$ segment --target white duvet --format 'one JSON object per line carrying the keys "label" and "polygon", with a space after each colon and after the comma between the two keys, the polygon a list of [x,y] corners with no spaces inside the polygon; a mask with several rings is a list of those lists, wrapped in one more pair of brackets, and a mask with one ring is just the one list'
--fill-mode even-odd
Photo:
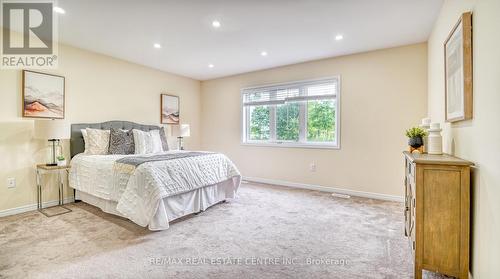
{"label": "white duvet", "polygon": [[[188,157],[165,161],[150,162],[139,165],[132,173],[126,174],[115,170],[115,161],[121,158],[135,155],[90,155],[78,154],[71,161],[72,166],[69,177],[69,185],[73,188],[103,199],[117,202],[117,211],[124,216],[141,226],[147,226],[155,214],[161,199],[194,190],[202,187],[216,184],[235,177],[240,178],[240,173],[231,161],[223,154],[214,153],[202,156]],[[172,152],[184,152],[182,151],[168,151]],[[239,182],[239,178],[234,180]]]}

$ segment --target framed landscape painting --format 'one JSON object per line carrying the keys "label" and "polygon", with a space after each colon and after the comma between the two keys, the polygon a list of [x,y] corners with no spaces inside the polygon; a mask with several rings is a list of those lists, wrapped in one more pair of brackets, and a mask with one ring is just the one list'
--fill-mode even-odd
{"label": "framed landscape painting", "polygon": [[451,122],[472,119],[473,115],[472,92],[473,89],[472,84],[472,14],[469,12],[463,14],[458,22],[454,27],[444,44],[445,58],[445,110],[446,121]]}
{"label": "framed landscape painting", "polygon": [[171,124],[178,125],[179,123],[179,119],[180,115],[179,110],[179,98],[180,97],[171,95],[165,94],[161,94],[161,123],[164,124]]}
{"label": "framed landscape painting", "polygon": [[23,69],[22,78],[23,82],[22,89],[22,105],[23,117],[36,118],[64,119],[65,113],[65,77],[60,76],[24,70]]}

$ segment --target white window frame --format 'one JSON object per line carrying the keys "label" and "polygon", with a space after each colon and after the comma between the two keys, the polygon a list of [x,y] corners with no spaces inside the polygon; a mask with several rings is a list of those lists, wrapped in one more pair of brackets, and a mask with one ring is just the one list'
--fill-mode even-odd
{"label": "white window frame", "polygon": [[[313,79],[281,83],[268,84],[243,88],[240,91],[240,96],[241,136],[241,144],[248,146],[281,147],[292,148],[304,148],[327,149],[340,149],[341,133],[340,134],[341,122],[341,79],[340,75],[335,76]],[[276,106],[270,106],[270,140],[252,140],[248,139],[249,129],[247,121],[250,117],[248,109],[245,109],[244,102],[244,90],[266,87],[279,86],[285,86],[298,83],[311,82],[336,79],[337,81],[336,103],[335,116],[335,142],[306,142],[307,124],[307,117],[306,102],[300,102],[300,111],[299,117],[305,118],[299,121],[300,125],[299,132],[299,142],[289,141],[282,141],[276,140],[276,128],[272,126],[276,126]],[[301,110],[305,110],[303,114]]]}

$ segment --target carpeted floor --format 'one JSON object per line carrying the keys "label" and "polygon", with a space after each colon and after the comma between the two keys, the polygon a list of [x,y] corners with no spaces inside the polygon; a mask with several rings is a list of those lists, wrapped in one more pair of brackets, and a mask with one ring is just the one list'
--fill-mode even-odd
{"label": "carpeted floor", "polygon": [[[408,242],[403,235],[403,223],[402,204],[359,198],[344,199],[333,197],[327,193],[265,185],[243,183],[236,200],[214,206],[201,214],[186,217],[172,224],[169,230],[158,232],[151,232],[124,219],[103,213],[98,209],[84,203],[68,205],[74,211],[64,215],[48,218],[35,211],[0,219],[0,278],[273,278],[412,278],[412,266]],[[426,278],[436,278],[428,272]]]}

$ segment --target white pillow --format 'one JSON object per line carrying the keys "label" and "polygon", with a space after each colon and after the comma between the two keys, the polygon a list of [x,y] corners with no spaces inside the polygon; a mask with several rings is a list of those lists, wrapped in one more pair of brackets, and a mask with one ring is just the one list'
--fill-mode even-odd
{"label": "white pillow", "polygon": [[[104,130],[87,128],[86,131],[87,139],[85,142],[86,148],[85,154],[94,155],[104,155],[108,154],[109,148],[110,130]],[[85,135],[83,139],[85,140]],[[88,142],[88,149],[87,147]]]}
{"label": "white pillow", "polygon": [[159,130],[152,130],[148,132],[143,131],[135,129],[133,129],[134,142],[135,148],[135,154],[145,154],[158,153],[163,152],[162,144],[159,132]]}
{"label": "white pillow", "polygon": [[81,129],[82,137],[83,135],[84,145],[84,154],[86,154],[89,152],[87,151],[89,147],[88,141],[88,137],[86,129]]}
{"label": "white pillow", "polygon": [[149,132],[152,136],[152,153],[159,153],[164,151],[163,149],[163,145],[160,134],[160,130],[152,130]]}

